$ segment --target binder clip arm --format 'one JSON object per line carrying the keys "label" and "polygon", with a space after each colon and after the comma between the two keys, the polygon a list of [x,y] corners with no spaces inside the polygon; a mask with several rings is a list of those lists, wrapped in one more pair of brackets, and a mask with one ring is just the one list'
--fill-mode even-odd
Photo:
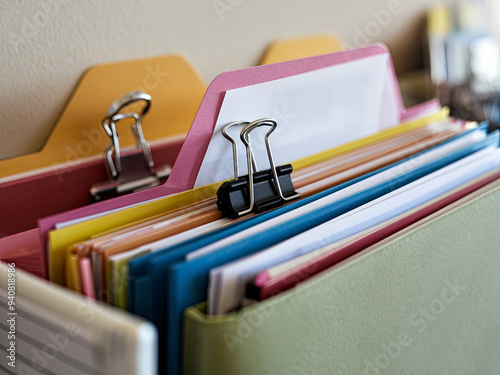
{"label": "binder clip arm", "polygon": [[[110,138],[110,143],[105,150],[105,164],[110,180],[93,185],[90,190],[92,201],[98,201],[120,195],[157,186],[164,182],[170,173],[171,167],[167,165],[160,168],[155,168],[148,142],[145,140],[142,129],[142,117],[149,111],[151,96],[139,91],[133,91],[113,103],[102,122],[102,126]],[[121,152],[116,125],[118,121],[132,119],[131,129],[136,141],[137,149]],[[132,112],[124,113],[118,112],[136,101],[143,101],[147,102],[140,115]]]}

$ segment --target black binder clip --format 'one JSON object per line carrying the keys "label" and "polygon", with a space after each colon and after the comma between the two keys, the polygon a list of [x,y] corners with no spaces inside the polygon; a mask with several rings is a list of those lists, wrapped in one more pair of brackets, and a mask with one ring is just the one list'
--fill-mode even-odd
{"label": "black binder clip", "polygon": [[[291,178],[292,166],[288,164],[276,167],[269,142],[269,136],[277,128],[277,122],[272,119],[261,119],[251,123],[245,122],[237,122],[226,125],[222,132],[225,137],[231,141],[233,148],[234,170],[234,179],[223,183],[217,192],[217,204],[224,217],[237,218],[253,212],[258,213],[277,207],[300,196],[295,190]],[[249,136],[251,131],[262,126],[269,126],[270,130],[265,134],[265,142],[270,166],[269,170],[258,171],[255,162]],[[227,131],[231,126],[246,125],[241,132],[240,137],[246,148],[248,175],[238,177],[237,149],[236,142],[228,135]]]}
{"label": "black binder clip", "polygon": [[[155,169],[149,144],[145,139],[142,130],[141,121],[150,108],[151,96],[141,91],[134,91],[127,94],[112,104],[102,122],[102,126],[111,140],[105,151],[106,168],[110,180],[93,185],[90,189],[92,201],[95,202],[160,185],[167,179],[171,171],[171,166],[167,165]],[[131,129],[135,137],[137,148],[124,152],[120,150],[118,135],[116,128],[116,123],[125,119],[133,119]],[[131,112],[125,113],[119,113],[123,108],[141,100],[146,103],[140,114]]]}

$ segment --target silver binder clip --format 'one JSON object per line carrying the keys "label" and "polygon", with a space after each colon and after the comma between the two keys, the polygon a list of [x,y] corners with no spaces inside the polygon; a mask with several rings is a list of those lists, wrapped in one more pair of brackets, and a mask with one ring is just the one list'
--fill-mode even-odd
{"label": "silver binder clip", "polygon": [[[160,185],[167,178],[171,171],[171,166],[166,165],[159,168],[155,168],[149,144],[145,139],[142,130],[142,119],[149,110],[151,102],[151,96],[141,91],[134,91],[125,95],[112,104],[102,122],[103,127],[110,139],[110,143],[105,150],[105,164],[110,180],[93,185],[90,189],[90,193],[94,202]],[[121,152],[118,135],[116,128],[117,123],[125,119],[133,119],[131,128],[136,141],[137,148]],[[145,104],[140,114],[131,112],[119,113],[125,108],[138,101],[143,101]]]}

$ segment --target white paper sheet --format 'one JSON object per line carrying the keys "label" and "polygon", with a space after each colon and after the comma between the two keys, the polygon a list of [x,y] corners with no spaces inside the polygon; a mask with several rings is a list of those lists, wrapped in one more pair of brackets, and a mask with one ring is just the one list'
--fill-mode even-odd
{"label": "white paper sheet", "polygon": [[[221,107],[212,138],[201,166],[195,185],[199,187],[233,177],[233,164],[231,143],[223,137],[221,130],[226,124],[236,121],[252,121],[263,118],[274,118],[278,123],[278,129],[269,137],[277,165],[282,165],[354,140],[359,139],[400,123],[400,115],[388,68],[388,55],[384,54],[268,82],[227,91]],[[263,170],[269,168],[262,134],[270,129],[265,127],[260,133],[256,130],[255,138],[251,136],[252,144],[258,167]],[[247,174],[244,145],[240,142],[238,147],[239,155],[239,175]]]}

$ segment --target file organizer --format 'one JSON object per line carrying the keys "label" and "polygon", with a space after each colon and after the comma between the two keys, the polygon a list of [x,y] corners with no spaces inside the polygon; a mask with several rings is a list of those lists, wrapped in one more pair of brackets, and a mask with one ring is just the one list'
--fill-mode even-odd
{"label": "file organizer", "polygon": [[500,207],[500,190],[499,186],[441,215],[437,214],[425,224],[417,225],[405,234],[395,236],[386,243],[366,251],[280,295],[235,313],[211,317],[204,314],[204,306],[189,308],[185,314],[184,374],[288,374],[292,373],[331,374],[496,374],[500,365],[500,327],[498,319],[500,308],[500,272],[498,214]]}
{"label": "file organizer", "polygon": [[[499,238],[496,233],[499,192],[496,187],[485,191],[473,199],[466,199],[454,208],[421,223],[373,248],[275,297],[233,313],[212,317],[206,316],[204,306],[188,307],[182,320],[183,305],[168,305],[166,291],[177,297],[174,284],[158,285],[140,278],[133,280],[136,294],[143,293],[144,305],[137,299],[134,312],[160,322],[158,339],[163,340],[169,335],[169,345],[177,346],[172,357],[166,358],[166,351],[160,351],[160,358],[170,361],[184,350],[184,374],[203,374],[376,373],[491,373],[498,368],[499,334],[497,318],[500,308],[498,293],[500,257],[497,252]],[[313,58],[225,74],[209,88],[175,166],[177,176],[163,194],[190,189],[194,184],[225,94],[227,90],[324,67],[324,62],[341,64],[357,57],[362,58],[367,53],[388,54],[382,46],[374,46],[362,50]],[[198,260],[193,267],[187,266],[183,256],[174,259],[173,273],[163,274],[158,258],[148,257],[149,266],[156,270],[155,277],[168,275],[169,281],[186,280],[198,288],[205,283],[184,272],[207,267]],[[391,68],[393,106],[403,122],[428,111],[436,111],[435,102],[405,111],[402,105]],[[437,168],[477,149],[498,141],[498,133],[461,153],[435,163],[397,181],[416,178],[430,168]],[[25,248],[28,255],[36,246],[38,230],[32,230],[0,241],[13,248],[30,244]],[[44,235],[58,221],[74,218],[93,211],[80,211],[42,220],[41,228]],[[145,200],[155,195],[133,194],[130,201],[122,199],[116,205],[103,203],[94,212]],[[148,203],[133,211],[123,211],[128,215],[148,215],[161,208],[159,201]],[[217,184],[196,190],[202,195],[214,195]],[[77,236],[94,235],[93,227],[82,225],[86,231]],[[391,181],[383,186],[383,191],[390,191],[397,182]],[[352,203],[347,202],[334,210],[343,211]],[[231,230],[236,230],[250,224],[244,221]],[[174,310],[167,323],[166,308]],[[121,370],[110,366],[106,374]],[[35,263],[31,257],[25,265],[30,266]],[[56,281],[64,280],[64,274],[59,274]],[[141,259],[137,259],[136,267],[142,267]],[[466,363],[467,356],[473,356],[474,360]],[[358,196],[360,202],[370,197]],[[182,193],[176,198],[187,199]],[[113,220],[122,214],[116,213]]]}

